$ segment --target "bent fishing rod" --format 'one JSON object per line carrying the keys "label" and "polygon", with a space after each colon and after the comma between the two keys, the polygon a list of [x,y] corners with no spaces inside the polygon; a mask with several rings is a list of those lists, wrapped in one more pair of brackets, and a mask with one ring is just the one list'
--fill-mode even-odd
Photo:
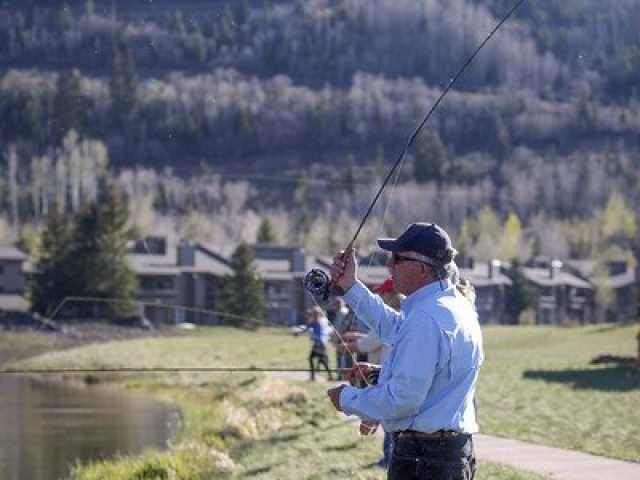
{"label": "bent fishing rod", "polygon": [[[498,22],[471,54],[467,58],[443,90],[434,103],[408,138],[407,142],[386,176],[365,213],[346,249],[345,253],[351,250],[384,190],[396,171],[405,159],[409,149],[435,111],[448,93],[484,47],[502,26],[521,6],[527,0],[519,0],[511,8]],[[221,372],[246,371],[260,372],[275,371],[310,371],[306,369],[274,368],[242,368],[226,367],[212,368],[208,367],[196,368],[185,367],[167,368],[120,368],[77,369],[25,370],[2,370],[0,373],[51,373],[55,371],[61,373],[77,373],[131,371],[145,372],[195,371]],[[328,274],[319,269],[313,269],[305,275],[304,282],[305,288],[315,296],[321,297],[326,302],[335,285],[335,279],[330,278]]]}
{"label": "bent fishing rod", "polygon": [[[451,89],[484,47],[495,34],[526,0],[519,0],[498,22],[485,38],[467,58],[452,78],[423,118],[408,138],[407,142],[386,176],[364,215],[354,235],[344,251],[343,255],[352,249],[360,233],[382,193],[398,168],[404,160],[411,146],[424,127],[427,122]],[[320,297],[326,302],[335,285],[335,279],[330,278],[328,274],[320,269],[313,269],[306,274],[304,281],[305,288],[314,295]]]}

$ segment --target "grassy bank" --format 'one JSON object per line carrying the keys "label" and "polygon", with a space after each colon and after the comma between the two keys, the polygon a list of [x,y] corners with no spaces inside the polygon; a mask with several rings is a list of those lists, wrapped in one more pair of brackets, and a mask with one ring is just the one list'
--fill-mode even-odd
{"label": "grassy bank", "polygon": [[[341,478],[384,479],[382,470],[365,466],[379,457],[382,439],[357,436],[355,424],[337,417],[326,398],[326,382],[307,382],[305,372],[245,372],[246,367],[305,369],[309,340],[274,331],[249,332],[219,328],[197,330],[188,336],[121,341],[52,352],[22,361],[21,367],[46,368],[155,368],[215,368],[208,372],[165,371],[142,375],[134,372],[102,374],[102,381],[122,381],[130,388],[141,389],[180,405],[185,423],[167,452],[149,452],[140,457],[77,467],[76,480],[178,478],[182,479],[249,478],[277,480]],[[546,328],[485,328],[486,356],[478,396],[482,432],[595,453],[611,457],[638,461],[640,418],[634,414],[640,395],[640,374],[634,370],[612,366],[592,366],[588,362],[598,354],[634,355],[636,327]],[[538,476],[485,462],[481,463],[477,480],[540,480]]]}

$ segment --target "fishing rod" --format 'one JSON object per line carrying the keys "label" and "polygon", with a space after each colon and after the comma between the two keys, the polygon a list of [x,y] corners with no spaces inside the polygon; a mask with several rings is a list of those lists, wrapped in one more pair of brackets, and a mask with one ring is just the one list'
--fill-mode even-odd
{"label": "fishing rod", "polygon": [[260,373],[277,372],[310,372],[310,369],[301,368],[275,367],[190,367],[175,366],[177,367],[107,367],[85,368],[64,367],[60,368],[14,368],[0,369],[0,374],[14,374],[18,375],[35,374],[68,374],[113,373],[156,373],[189,372],[193,373],[204,372],[223,373],[246,372],[256,372]]}
{"label": "fishing rod", "polygon": [[[343,256],[352,249],[360,233],[378,200],[391,178],[405,158],[410,147],[429,119],[447,94],[479,53],[492,37],[526,0],[519,0],[500,20],[484,39],[469,56],[451,79],[422,120],[410,135],[403,149],[395,162],[392,166],[365,213],[354,235],[344,251]],[[328,274],[320,269],[313,269],[306,274],[304,281],[305,288],[314,295],[321,297],[326,302],[334,287],[336,279],[330,278]]]}
{"label": "fishing rod", "polygon": [[[311,373],[312,369],[304,368],[274,367],[194,367],[177,366],[173,367],[97,367],[93,368],[75,367],[47,368],[14,368],[0,369],[0,375],[66,375],[81,374],[91,378],[90,374],[107,374],[116,373],[120,374],[131,373],[147,374],[160,373],[262,373]],[[360,371],[360,378],[351,382],[357,386],[363,386],[377,383],[379,369],[375,369],[367,373]],[[346,373],[341,369],[329,369],[328,372],[337,374]]]}

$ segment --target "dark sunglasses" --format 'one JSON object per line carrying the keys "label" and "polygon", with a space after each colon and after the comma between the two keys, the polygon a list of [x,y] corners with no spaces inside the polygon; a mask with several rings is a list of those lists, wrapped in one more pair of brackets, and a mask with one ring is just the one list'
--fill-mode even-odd
{"label": "dark sunglasses", "polygon": [[400,255],[394,253],[391,255],[390,262],[395,265],[404,261],[409,262],[415,262],[424,263],[423,261],[411,257]]}

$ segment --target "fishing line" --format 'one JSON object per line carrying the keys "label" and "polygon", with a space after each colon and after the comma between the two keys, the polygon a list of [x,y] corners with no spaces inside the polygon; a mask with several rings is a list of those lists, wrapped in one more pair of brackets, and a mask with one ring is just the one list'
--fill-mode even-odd
{"label": "fishing line", "polygon": [[[357,352],[355,352],[350,349],[342,336],[335,326],[330,322],[328,322],[330,329],[335,335],[337,340],[337,344],[342,346],[346,349],[346,353],[351,357],[351,360],[358,370],[360,374],[363,378],[367,378],[363,374],[363,370],[358,366],[357,357]],[[326,311],[318,303],[314,296],[312,299],[316,306],[320,308],[325,314],[326,319]],[[340,368],[337,368],[334,370],[329,369],[329,371],[334,371],[338,374],[338,378],[340,378],[341,374],[346,372],[341,372]],[[310,372],[312,370],[307,370]]]}
{"label": "fishing line", "polygon": [[[246,372],[266,373],[271,372],[301,372],[308,373],[312,370],[305,368],[277,367],[232,367],[228,366],[216,367],[170,366],[133,367],[98,367],[92,368],[70,367],[48,368],[20,368],[22,367],[0,369],[0,375],[7,374],[25,375],[73,374],[124,373],[165,373],[184,372],[223,373]],[[94,304],[101,303],[105,304],[138,305],[149,306],[157,308],[181,310],[186,312],[201,313],[210,316],[223,317],[258,324],[263,324],[256,318],[233,314],[221,311],[143,301],[137,300],[109,299],[94,297],[78,297],[70,296],[64,298],[53,311],[48,322],[43,322],[34,333],[42,332],[44,328],[56,326],[55,319],[68,304],[80,304],[85,303]],[[3,363],[10,364],[18,360],[19,352]],[[340,373],[339,369],[330,369],[331,373]],[[341,335],[336,331],[337,336],[342,343]],[[73,327],[70,332],[66,333],[73,335]],[[180,326],[177,322],[174,326]],[[53,332],[57,331],[56,327]]]}
{"label": "fishing line", "polygon": [[[118,299],[114,299],[95,297],[82,297],[68,296],[59,304],[51,315],[52,321],[65,304],[72,302],[83,303],[98,303],[128,305],[139,305],[161,309],[173,309],[180,311],[205,314],[214,317],[222,317],[249,322],[255,324],[260,324],[264,323],[257,318],[234,314],[222,311],[194,307],[190,307],[179,305],[174,305],[140,300]],[[178,321],[176,325],[180,324]]]}
{"label": "fishing line", "polygon": [[76,368],[72,367],[66,368],[15,368],[0,369],[0,374],[68,374],[81,373],[85,374],[92,373],[157,373],[190,372],[194,373],[201,372],[225,373],[244,372],[308,372],[311,370],[302,368],[273,367],[180,367],[114,367]]}
{"label": "fishing line", "polygon": [[[260,319],[214,310],[152,302],[148,301],[123,299],[113,299],[94,297],[67,296],[57,305],[49,316],[41,319],[39,326],[31,331],[32,333],[55,332],[66,330],[65,336],[69,336],[73,338],[74,334],[73,323],[70,328],[60,328],[56,322],[56,317],[63,311],[64,307],[69,305],[86,303],[91,304],[105,304],[120,305],[125,307],[134,305],[153,308],[158,310],[163,309],[201,314],[215,318],[226,318],[259,326],[265,324]],[[17,361],[28,347],[26,344],[19,349],[3,362],[9,364]],[[180,326],[181,322],[177,322],[167,325],[174,326]],[[76,325],[81,326],[87,324],[79,321]],[[120,326],[116,323],[108,323],[109,325]],[[151,327],[150,332],[156,329]],[[80,336],[83,332],[80,329]],[[141,322],[140,327],[144,327]]]}
{"label": "fishing line", "polygon": [[[498,22],[485,38],[467,58],[452,78],[423,118],[411,134],[397,159],[394,163],[367,209],[359,225],[344,252],[349,252],[353,247],[361,231],[372,212],[375,205],[391,178],[405,158],[411,145],[444,98],[479,53],[487,43],[501,27],[526,0],[519,0]],[[313,269],[306,274],[304,285],[312,294],[320,296],[326,301],[332,291],[335,281],[321,269]]]}

